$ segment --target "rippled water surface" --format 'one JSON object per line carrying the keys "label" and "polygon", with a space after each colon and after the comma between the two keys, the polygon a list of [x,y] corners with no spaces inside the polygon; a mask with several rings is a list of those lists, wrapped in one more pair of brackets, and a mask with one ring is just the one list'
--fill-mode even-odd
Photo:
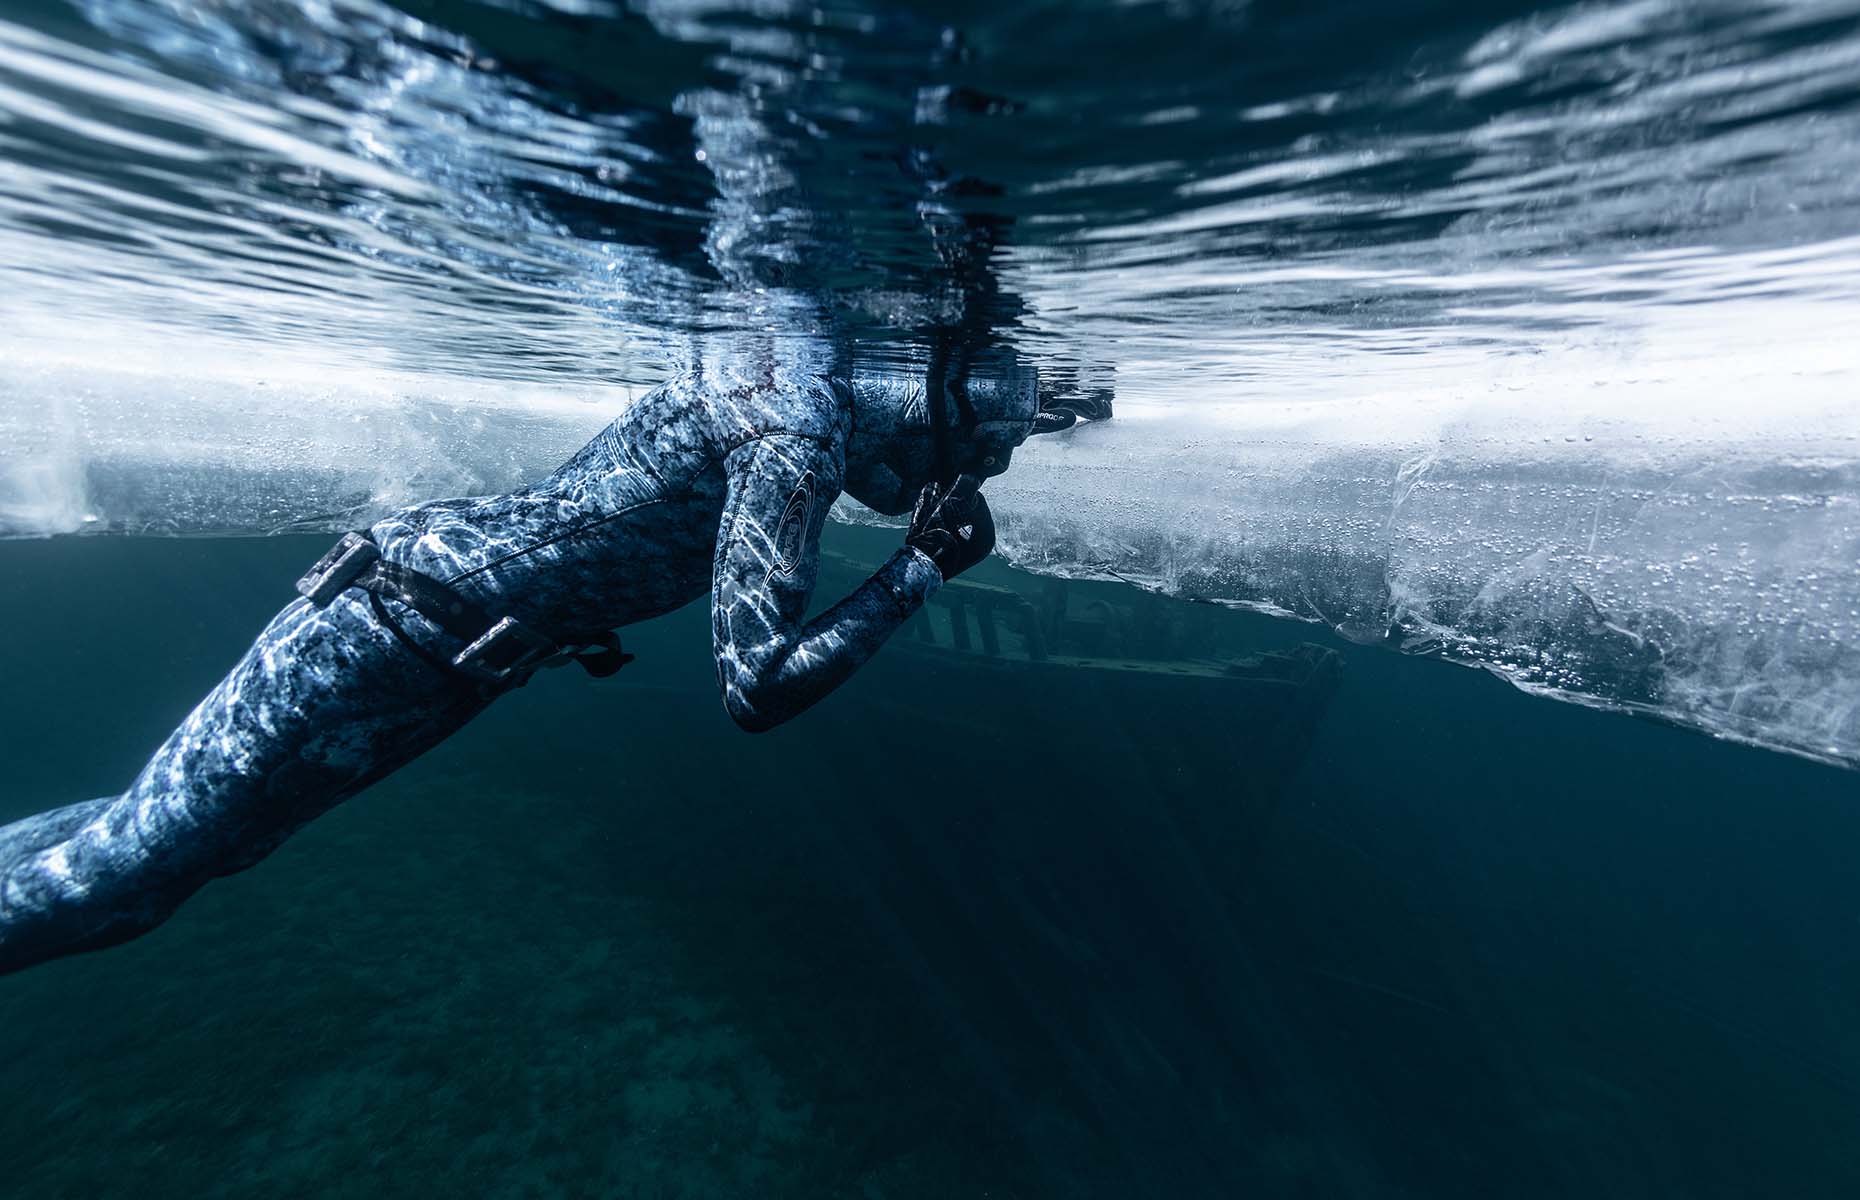
{"label": "rippled water surface", "polygon": [[1323,621],[1347,636],[1487,665],[1527,687],[1845,763],[1860,759],[1860,219],[1860,4],[1656,0],[1591,4],[987,3],[487,2],[9,0],[0,14],[0,527],[11,534],[90,529],[203,532],[330,526],[415,498],[507,487],[547,467],[696,347],[760,336],[804,354],[839,346],[871,369],[911,369],[934,337],[1012,347],[1042,367],[1048,390],[1115,393],[1118,418],[1035,446],[997,488],[1009,554],[1037,570],[1106,575]]}

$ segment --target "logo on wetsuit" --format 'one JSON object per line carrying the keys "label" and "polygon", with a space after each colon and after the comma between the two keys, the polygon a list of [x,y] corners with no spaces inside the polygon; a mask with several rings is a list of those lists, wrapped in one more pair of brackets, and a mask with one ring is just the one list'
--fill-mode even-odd
{"label": "logo on wetsuit", "polygon": [[812,471],[805,473],[786,503],[773,542],[775,559],[772,570],[786,576],[791,575],[801,563],[807,532],[810,525],[816,484]]}

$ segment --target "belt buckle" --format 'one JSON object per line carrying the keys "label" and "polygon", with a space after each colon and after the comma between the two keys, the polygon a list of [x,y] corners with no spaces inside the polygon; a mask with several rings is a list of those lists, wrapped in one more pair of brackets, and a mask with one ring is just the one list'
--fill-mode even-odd
{"label": "belt buckle", "polygon": [[324,608],[357,579],[380,555],[377,545],[364,534],[351,532],[346,534],[296,582],[295,589],[318,608]]}
{"label": "belt buckle", "polygon": [[[451,660],[453,667],[470,676],[490,683],[503,683],[519,672],[526,674],[561,652],[559,646],[524,626],[513,618],[506,616],[498,621]],[[507,653],[513,653],[508,661],[500,664],[497,659]]]}

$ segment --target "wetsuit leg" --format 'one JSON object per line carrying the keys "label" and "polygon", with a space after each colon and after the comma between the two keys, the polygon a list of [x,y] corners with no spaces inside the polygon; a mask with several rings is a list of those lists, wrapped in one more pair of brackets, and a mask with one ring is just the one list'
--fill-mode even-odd
{"label": "wetsuit leg", "polygon": [[475,685],[428,662],[382,621],[368,595],[351,589],[321,611],[300,600],[278,614],[231,672],[168,738],[126,793],[30,817],[0,829],[0,973],[58,956],[120,943],[154,928],[210,879],[249,867],[307,822],[444,739],[486,706],[490,698]]}

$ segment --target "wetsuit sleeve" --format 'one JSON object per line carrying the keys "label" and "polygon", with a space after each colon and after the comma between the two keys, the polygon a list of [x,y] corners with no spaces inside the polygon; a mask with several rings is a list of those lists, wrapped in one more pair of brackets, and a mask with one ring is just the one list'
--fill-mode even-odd
{"label": "wetsuit sleeve", "polygon": [[715,558],[713,582],[714,649],[724,703],[734,721],[752,732],[774,727],[821,699],[863,664],[942,581],[938,569],[922,552],[904,547],[849,596],[812,621],[802,624],[818,572],[818,542],[830,505],[840,492],[839,454],[818,440],[788,435],[763,436],[736,449],[727,460],[728,490]]}

